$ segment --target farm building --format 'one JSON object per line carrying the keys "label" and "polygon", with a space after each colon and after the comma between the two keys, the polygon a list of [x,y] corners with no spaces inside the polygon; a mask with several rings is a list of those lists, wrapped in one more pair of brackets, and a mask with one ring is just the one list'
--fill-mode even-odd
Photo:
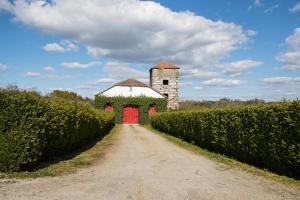
{"label": "farm building", "polygon": [[102,109],[109,111],[114,111],[116,115],[116,123],[136,124],[140,123],[144,124],[149,122],[149,118],[156,112],[164,111],[167,109],[178,109],[179,102],[178,101],[178,89],[179,68],[175,65],[164,62],[160,62],[150,69],[150,86],[134,79],[129,79],[118,83],[100,93],[95,96],[96,107]]}

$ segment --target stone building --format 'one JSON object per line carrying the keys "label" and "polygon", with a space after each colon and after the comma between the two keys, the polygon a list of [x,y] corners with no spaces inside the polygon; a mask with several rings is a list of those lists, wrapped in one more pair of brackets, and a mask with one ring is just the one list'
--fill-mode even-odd
{"label": "stone building", "polygon": [[168,109],[178,109],[179,107],[179,97],[178,93],[179,87],[179,68],[175,65],[165,62],[162,61],[150,69],[150,87],[151,87],[159,92],[168,98],[168,106],[167,104]]}
{"label": "stone building", "polygon": [[[95,101],[97,107],[108,111],[112,111],[116,112],[116,121],[128,124],[135,124],[148,121],[155,112],[165,111],[166,109],[178,109],[179,105],[178,89],[179,89],[178,81],[179,75],[179,68],[175,65],[165,62],[160,62],[152,67],[150,70],[150,86],[134,79],[130,79],[120,82],[105,90],[95,95]],[[148,118],[146,121],[145,119],[148,113]]]}

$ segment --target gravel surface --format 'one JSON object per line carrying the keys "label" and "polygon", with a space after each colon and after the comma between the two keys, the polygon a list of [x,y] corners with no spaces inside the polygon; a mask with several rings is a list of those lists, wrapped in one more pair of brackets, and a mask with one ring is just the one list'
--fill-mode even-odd
{"label": "gravel surface", "polygon": [[294,188],[259,177],[236,169],[232,169],[222,164],[220,164],[195,154],[176,145],[140,126],[136,126],[122,125],[114,145],[107,152],[104,159],[101,159],[92,166],[78,170],[78,172],[63,176],[21,180],[0,180],[0,200],[13,200],[17,199],[28,200],[54,199],[61,200],[79,200],[136,199],[140,200],[145,199],[151,199],[155,200],[164,199],[194,199],[198,200],[215,199],[254,199],[256,200],[261,199],[265,200],[274,199],[300,199],[300,191]]}

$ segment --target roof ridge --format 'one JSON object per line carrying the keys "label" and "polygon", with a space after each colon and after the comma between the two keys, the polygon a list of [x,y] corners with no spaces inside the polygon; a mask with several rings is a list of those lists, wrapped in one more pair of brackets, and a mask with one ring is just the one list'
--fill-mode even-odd
{"label": "roof ridge", "polygon": [[115,86],[122,86],[137,87],[148,87],[147,85],[135,79],[131,79],[132,78],[116,83]]}

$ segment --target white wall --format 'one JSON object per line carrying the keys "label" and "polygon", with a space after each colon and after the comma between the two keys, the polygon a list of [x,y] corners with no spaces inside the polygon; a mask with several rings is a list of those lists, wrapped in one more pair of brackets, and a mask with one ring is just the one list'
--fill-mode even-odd
{"label": "white wall", "polygon": [[115,86],[102,93],[102,95],[110,97],[119,96],[129,97],[130,96],[136,97],[139,96],[143,96],[157,98],[163,98],[165,97],[154,90],[148,87],[137,87],[119,86]]}

